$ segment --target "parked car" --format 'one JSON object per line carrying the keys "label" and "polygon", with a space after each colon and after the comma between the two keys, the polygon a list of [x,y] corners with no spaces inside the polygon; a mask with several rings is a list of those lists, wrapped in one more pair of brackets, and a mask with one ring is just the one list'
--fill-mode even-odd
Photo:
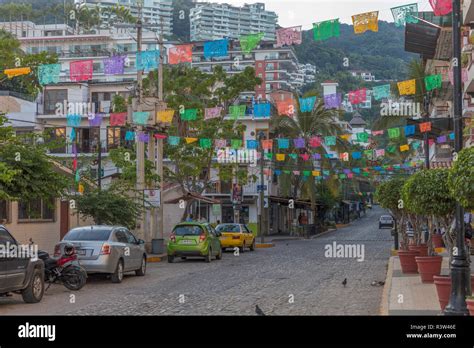
{"label": "parked car", "polygon": [[250,229],[244,224],[226,223],[217,226],[215,230],[222,234],[220,238],[222,249],[238,247],[240,250],[240,252],[244,252],[246,247],[249,247],[251,251],[255,250],[255,237]]}
{"label": "parked car", "polygon": [[181,259],[185,259],[188,257],[204,257],[206,262],[211,262],[213,256],[215,256],[218,261],[222,258],[222,250],[219,238],[222,235],[214,229],[209,223],[189,222],[184,222],[176,225],[174,228],[167,246],[168,262],[172,263],[176,257],[181,257]]}
{"label": "parked car", "polygon": [[85,269],[88,274],[99,273],[110,274],[112,282],[119,283],[123,280],[124,273],[134,271],[137,276],[144,276],[146,271],[146,261],[147,257],[144,246],[145,242],[141,239],[137,239],[127,228],[120,226],[114,226],[96,225],[75,228],[69,231],[55,249],[55,256],[62,255],[62,250],[67,243],[74,245],[80,264]]}
{"label": "parked car", "polygon": [[379,229],[386,228],[390,228],[390,229],[394,227],[394,221],[392,216],[390,215],[381,215],[379,219]]}
{"label": "parked car", "polygon": [[41,301],[43,297],[45,289],[44,274],[44,264],[42,260],[38,258],[34,259],[30,257],[32,255],[20,255],[16,258],[15,255],[9,255],[2,252],[7,250],[7,246],[18,245],[18,243],[5,227],[0,225],[0,244],[2,251],[0,255],[0,296],[5,295],[12,292],[21,294],[25,303],[36,303]]}

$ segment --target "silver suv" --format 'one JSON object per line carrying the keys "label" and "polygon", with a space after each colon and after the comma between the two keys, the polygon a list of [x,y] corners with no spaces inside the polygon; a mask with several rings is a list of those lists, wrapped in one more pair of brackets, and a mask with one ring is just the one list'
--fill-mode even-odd
{"label": "silver suv", "polygon": [[88,274],[97,273],[101,273],[110,274],[112,282],[119,283],[123,280],[124,273],[134,271],[137,276],[144,276],[146,271],[146,254],[143,240],[137,239],[126,227],[116,226],[95,225],[75,228],[69,231],[55,249],[55,255],[60,255],[65,244],[70,243],[74,245],[81,266],[86,270]]}

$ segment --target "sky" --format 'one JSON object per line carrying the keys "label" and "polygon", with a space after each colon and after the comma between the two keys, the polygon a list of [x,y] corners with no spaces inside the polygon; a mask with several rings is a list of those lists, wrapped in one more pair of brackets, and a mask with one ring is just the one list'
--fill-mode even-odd
{"label": "sky", "polygon": [[352,24],[351,16],[355,14],[374,11],[379,11],[379,20],[383,20],[393,22],[393,18],[391,13],[390,8],[417,2],[419,11],[432,11],[429,0],[400,0],[396,1],[390,0],[245,0],[228,0],[212,1],[211,2],[227,3],[233,5],[240,6],[246,3],[251,3],[260,2],[265,3],[266,9],[277,13],[278,17],[278,24],[283,27],[302,25],[304,29],[312,28],[312,23],[329,19],[340,18],[341,23]]}

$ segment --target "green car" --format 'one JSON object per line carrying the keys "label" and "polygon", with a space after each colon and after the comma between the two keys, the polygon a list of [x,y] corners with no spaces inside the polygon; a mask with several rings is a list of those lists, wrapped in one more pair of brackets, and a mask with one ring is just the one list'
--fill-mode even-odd
{"label": "green car", "polygon": [[204,257],[206,262],[211,262],[213,255],[219,261],[222,257],[222,251],[221,244],[219,239],[220,235],[209,223],[189,222],[184,222],[176,225],[174,228],[167,246],[168,262],[172,263],[175,257],[180,257],[185,260],[188,257]]}

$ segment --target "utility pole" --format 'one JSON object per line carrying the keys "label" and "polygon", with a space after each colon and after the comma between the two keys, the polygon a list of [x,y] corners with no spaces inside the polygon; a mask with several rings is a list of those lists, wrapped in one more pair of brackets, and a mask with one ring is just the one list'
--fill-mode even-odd
{"label": "utility pole", "polygon": [[261,130],[258,136],[259,140],[260,158],[260,180],[259,203],[259,230],[261,241],[261,243],[264,243],[264,187],[264,152],[262,142],[265,134]]}
{"label": "utility pole", "polygon": [[[425,163],[425,167],[426,169],[430,169],[430,165],[429,146],[429,140],[428,131],[423,134],[424,143]],[[429,112],[430,96],[425,94],[424,99],[424,122],[429,122]]]}
{"label": "utility pole", "polygon": [[[451,264],[451,293],[449,302],[444,311],[445,315],[468,315],[468,312],[465,299],[468,294],[467,291],[470,280],[470,268],[466,251],[465,242],[464,217],[464,210],[457,200],[456,202],[455,219],[456,243],[452,252],[453,256]],[[454,117],[455,149],[455,154],[462,150],[463,144],[463,137],[462,130],[463,126],[462,115],[462,106],[463,96],[461,74],[461,15],[460,0],[453,0],[452,20],[453,44],[453,80],[454,84],[453,95]]]}

